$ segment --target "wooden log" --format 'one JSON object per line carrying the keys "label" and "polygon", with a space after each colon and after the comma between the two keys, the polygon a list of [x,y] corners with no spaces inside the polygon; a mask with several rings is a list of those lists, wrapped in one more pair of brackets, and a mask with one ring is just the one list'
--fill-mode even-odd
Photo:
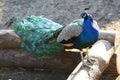
{"label": "wooden log", "polygon": [[112,31],[100,30],[100,34],[99,39],[102,40],[106,40],[114,44],[116,35],[116,31]]}
{"label": "wooden log", "polygon": [[120,33],[118,32],[117,32],[115,40],[115,50],[116,60],[116,64],[117,72],[120,76],[120,35],[119,37]]}
{"label": "wooden log", "polygon": [[[21,42],[19,37],[15,34],[13,30],[0,30],[0,66],[3,67],[24,67],[28,68],[28,67],[32,68],[36,68],[53,69],[58,69],[56,70],[63,69],[69,71],[73,70],[80,61],[81,61],[79,53],[75,53],[75,54],[69,52],[65,52],[60,55],[56,55],[44,57],[36,56],[38,55],[33,55],[24,51],[25,50],[17,49],[13,49],[16,48],[20,48],[20,42]],[[111,70],[111,67],[107,69],[106,73],[110,72],[115,73],[115,70],[114,72],[112,68]],[[10,39],[8,38],[11,37]],[[8,48],[13,48],[11,49]],[[110,63],[113,64],[115,63]],[[45,68],[44,66],[45,64]],[[5,37],[6,36],[8,37]],[[60,65],[62,66],[59,66]]]}
{"label": "wooden log", "polygon": [[67,52],[63,53],[60,55],[44,56],[34,55],[27,52],[21,49],[1,49],[0,52],[0,67],[10,67],[8,68],[13,67],[11,68],[16,67],[31,68],[38,68],[48,70],[58,70],[71,71],[76,67],[79,62],[80,60],[81,62],[80,55],[79,53],[73,53]]}
{"label": "wooden log", "polygon": [[85,80],[99,80],[100,77],[103,72],[107,67],[109,64],[109,62],[113,54],[113,45],[111,45],[111,43],[105,40],[101,40],[97,42],[96,42],[91,49],[90,48],[89,55],[90,59],[94,59],[96,61],[93,61],[93,64],[90,64],[89,63],[85,58],[85,64],[89,64],[90,68],[85,66],[83,68],[83,64],[81,61],[78,65],[74,70],[69,76],[67,80],[82,80],[80,79]]}
{"label": "wooden log", "polygon": [[[16,67],[32,68],[37,68],[53,70],[62,70],[70,72],[73,71],[74,68],[78,65],[81,60],[80,54],[78,53],[65,52],[60,55],[44,56],[40,56],[31,54],[21,49],[0,49],[0,67],[10,67],[8,68],[13,67],[11,68]],[[109,66],[104,73],[107,74],[111,73],[116,74],[115,63],[115,57],[113,57],[113,59],[110,60],[112,60],[110,64],[111,65],[113,66]]]}
{"label": "wooden log", "polygon": [[[20,39],[13,30],[0,30],[0,49],[13,48],[20,48],[21,39],[20,41]],[[109,31],[105,31],[101,30],[100,33],[99,39],[102,39],[107,40],[114,44],[114,41],[116,33],[112,31],[113,32]]]}
{"label": "wooden log", "polygon": [[105,69],[104,74],[117,74],[116,61],[116,55],[114,53],[107,68]]}
{"label": "wooden log", "polygon": [[21,43],[20,39],[13,30],[0,30],[0,49],[2,49],[7,48],[5,49],[10,48],[20,48],[20,43]]}
{"label": "wooden log", "polygon": [[116,66],[118,74],[120,75],[120,45],[119,45],[116,50],[115,52],[116,56]]}
{"label": "wooden log", "polygon": [[116,79],[116,80],[120,80],[120,74]]}

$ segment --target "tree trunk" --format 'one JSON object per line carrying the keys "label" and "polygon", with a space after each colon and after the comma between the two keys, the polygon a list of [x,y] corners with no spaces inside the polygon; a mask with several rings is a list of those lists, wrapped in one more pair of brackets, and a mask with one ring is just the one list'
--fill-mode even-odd
{"label": "tree trunk", "polygon": [[82,62],[80,62],[76,68],[74,70],[69,76],[67,80],[82,80],[80,79],[85,80],[99,80],[99,78],[105,69],[108,67],[109,63],[110,60],[113,54],[113,45],[111,45],[111,43],[105,40],[101,40],[97,42],[96,42],[90,50],[89,52],[89,56],[92,61],[93,59],[93,64],[90,64],[86,59],[84,60],[86,65],[87,64],[90,66],[88,67],[84,66]]}

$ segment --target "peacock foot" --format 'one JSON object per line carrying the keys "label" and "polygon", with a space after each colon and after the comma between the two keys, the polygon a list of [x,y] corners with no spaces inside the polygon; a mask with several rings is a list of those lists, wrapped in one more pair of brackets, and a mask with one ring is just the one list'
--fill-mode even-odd
{"label": "peacock foot", "polygon": [[87,59],[87,63],[88,61],[92,66],[94,64],[95,60],[96,59],[89,59],[91,58]]}
{"label": "peacock foot", "polygon": [[83,63],[82,67],[85,68],[83,67],[91,68],[91,64],[92,66],[96,60],[95,59],[87,58],[85,62],[84,60]]}
{"label": "peacock foot", "polygon": [[83,63],[82,67],[85,68],[83,67],[91,68],[89,64],[87,64]]}

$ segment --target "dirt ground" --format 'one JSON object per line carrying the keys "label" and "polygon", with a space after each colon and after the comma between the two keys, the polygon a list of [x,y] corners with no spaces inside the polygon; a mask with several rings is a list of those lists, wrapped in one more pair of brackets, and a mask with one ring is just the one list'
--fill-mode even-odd
{"label": "dirt ground", "polygon": [[[66,80],[70,73],[62,71],[46,71],[35,69],[29,69],[19,68],[13,69],[5,68],[1,68],[0,71],[0,80]],[[117,76],[116,74],[108,74],[110,75],[106,74],[104,75],[99,79],[102,80],[115,80]]]}
{"label": "dirt ground", "polygon": [[[90,7],[90,9],[89,13],[91,13],[96,21],[97,21],[101,29],[112,30],[120,32],[120,0],[81,0],[0,0],[0,29],[6,29],[6,26],[4,25],[8,20],[14,16],[17,17],[22,18],[31,15],[43,15],[43,16],[48,18],[63,25],[67,25],[69,23],[73,20],[79,18],[80,12],[82,12],[85,7]],[[0,68],[0,80],[66,80],[66,79],[70,73],[62,71],[46,71],[37,69],[32,69],[16,68],[10,69],[12,68]],[[100,80],[115,80],[115,79],[117,76],[117,74],[112,74],[106,75],[108,74],[103,74]],[[116,45],[119,45],[120,42],[118,38]],[[119,33],[118,36],[119,38]]]}
{"label": "dirt ground", "polygon": [[61,72],[56,71],[58,72],[54,71],[44,71],[40,70],[26,69],[21,68],[13,69],[3,68],[1,69],[0,70],[0,80],[66,80],[66,79],[68,75],[68,73],[64,72],[61,71]]}

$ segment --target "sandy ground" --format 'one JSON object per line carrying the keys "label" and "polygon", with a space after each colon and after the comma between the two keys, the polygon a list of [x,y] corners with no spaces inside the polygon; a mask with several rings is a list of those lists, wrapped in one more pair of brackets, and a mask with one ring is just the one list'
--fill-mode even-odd
{"label": "sandy ground", "polygon": [[[91,13],[96,21],[98,22],[99,26],[103,29],[112,30],[120,32],[120,0],[0,0],[0,29],[6,29],[6,26],[4,25],[8,20],[14,16],[17,17],[22,18],[31,15],[37,15],[35,16],[43,15],[43,16],[48,18],[63,25],[66,25],[72,21],[72,20],[80,18],[80,12],[82,12],[85,7],[90,7],[89,13]],[[39,70],[34,70],[19,68],[15,69],[1,68],[0,71],[0,80],[66,80],[66,79],[70,73],[65,72],[51,71],[46,72]],[[102,74],[104,75],[99,79],[102,80],[115,80],[116,76],[117,76],[116,74],[112,74],[106,75]],[[116,43],[119,45],[119,38]]]}

